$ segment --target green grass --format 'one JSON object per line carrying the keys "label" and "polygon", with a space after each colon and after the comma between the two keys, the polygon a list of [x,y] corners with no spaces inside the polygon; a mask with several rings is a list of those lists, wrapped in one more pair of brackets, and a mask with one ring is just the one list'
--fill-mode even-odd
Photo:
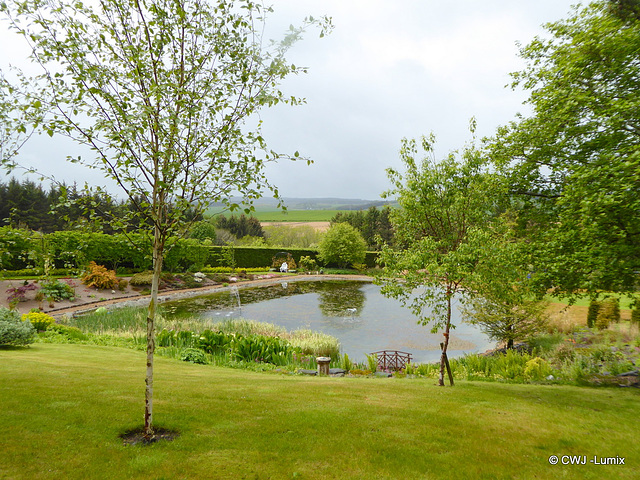
{"label": "green grass", "polygon": [[262,212],[258,211],[253,213],[252,215],[262,222],[328,222],[340,211],[336,210],[289,210],[285,212],[279,211],[268,211]]}
{"label": "green grass", "polygon": [[[340,210],[288,210],[284,212],[281,210],[276,210],[272,209],[264,210],[258,208],[250,215],[256,218],[261,222],[311,222],[330,221]],[[242,212],[228,212],[224,214],[228,216],[233,215],[239,216]]]}
{"label": "green grass", "polygon": [[[301,348],[303,353],[313,353],[317,355],[338,357],[340,347],[339,342],[335,337],[306,329],[299,329],[288,331],[284,328],[269,323],[243,319],[235,319],[223,321],[214,318],[204,319],[194,316],[180,318],[168,319],[160,313],[156,319],[156,332],[160,332],[164,329],[179,331],[189,331],[200,333],[206,329],[247,336],[256,335],[263,335],[267,337],[279,337],[289,342],[292,346]],[[88,341],[92,343],[107,335],[119,342],[131,339],[130,344],[136,343],[140,345],[146,343],[146,308],[138,307],[125,307],[113,309],[105,313],[98,313],[94,312],[68,319],[67,323],[87,334],[101,335],[98,337],[91,337]]]}
{"label": "green grass", "polygon": [[[0,410],[3,418],[0,430],[0,478],[23,479],[188,479],[192,478],[249,479],[350,479],[637,478],[640,450],[637,434],[640,424],[637,409],[640,392],[628,389],[590,388],[470,382],[459,382],[454,388],[437,388],[430,379],[320,378],[264,374],[190,364],[164,358],[156,358],[155,391],[155,425],[180,430],[181,436],[172,442],[148,446],[123,446],[117,435],[140,425],[143,417],[144,353],[120,348],[77,345],[37,344],[24,349],[0,349]],[[550,455],[580,455],[604,457],[625,456],[625,465],[551,466],[548,461]]]}
{"label": "green grass", "polygon": [[[632,296],[610,293],[608,295],[615,298],[619,298],[620,302],[620,307],[623,311],[631,308],[630,305],[634,300]],[[566,297],[558,297],[547,295],[545,298],[551,302],[556,303],[560,303],[565,305],[569,305],[569,299]],[[577,297],[573,305],[579,306],[588,307],[590,303],[590,298],[587,296]]]}

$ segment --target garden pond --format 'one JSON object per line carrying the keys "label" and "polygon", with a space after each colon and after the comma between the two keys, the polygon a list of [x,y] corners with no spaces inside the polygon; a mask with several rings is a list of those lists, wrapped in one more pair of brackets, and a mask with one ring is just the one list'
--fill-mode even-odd
{"label": "garden pond", "polygon": [[[340,341],[342,351],[357,361],[363,361],[366,354],[382,350],[397,350],[411,353],[414,362],[423,363],[437,361],[440,356],[440,343],[443,338],[442,333],[432,334],[430,326],[419,325],[414,315],[396,300],[382,296],[379,286],[369,282],[348,280],[306,281],[301,279],[294,281],[283,280],[267,286],[238,288],[233,287],[211,294],[167,302],[162,305],[166,318],[174,318],[199,316],[204,319],[242,318],[275,324],[289,330],[308,329],[332,335]],[[455,308],[452,323],[457,326],[452,331],[448,353],[451,358],[468,353],[480,353],[495,347],[495,343],[476,327],[462,322],[460,312]]]}

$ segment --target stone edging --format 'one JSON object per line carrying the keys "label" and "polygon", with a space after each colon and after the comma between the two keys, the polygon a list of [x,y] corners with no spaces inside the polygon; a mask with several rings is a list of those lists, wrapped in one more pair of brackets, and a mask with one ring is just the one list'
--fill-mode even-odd
{"label": "stone edging", "polygon": [[[361,275],[305,275],[285,276],[246,281],[227,286],[219,285],[201,287],[189,289],[175,290],[160,292],[158,296],[159,304],[166,301],[203,295],[219,291],[229,290],[233,287],[242,288],[279,283],[284,281],[288,282],[305,281],[330,280],[346,280],[373,281],[373,277]],[[146,303],[150,300],[150,295],[132,295],[108,300],[89,302],[81,305],[51,310],[47,312],[50,316],[57,317],[70,315],[72,316],[90,312],[102,307],[116,306],[120,307],[141,305]]]}

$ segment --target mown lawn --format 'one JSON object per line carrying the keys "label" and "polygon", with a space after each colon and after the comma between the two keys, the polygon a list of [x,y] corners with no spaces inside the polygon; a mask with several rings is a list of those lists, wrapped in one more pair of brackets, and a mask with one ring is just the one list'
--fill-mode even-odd
{"label": "mown lawn", "polygon": [[[320,378],[265,374],[189,364],[165,358],[156,358],[155,396],[156,424],[182,432],[175,441],[145,446],[124,446],[117,435],[142,423],[145,355],[141,352],[119,348],[73,345],[37,344],[25,349],[0,349],[0,479],[137,479],[351,479],[638,478],[640,455],[638,403],[640,392],[635,389],[524,385],[460,381],[453,389],[436,387],[430,379]],[[587,455],[587,465],[549,465],[550,455]],[[625,465],[594,465],[588,461],[594,457],[625,457]]]}

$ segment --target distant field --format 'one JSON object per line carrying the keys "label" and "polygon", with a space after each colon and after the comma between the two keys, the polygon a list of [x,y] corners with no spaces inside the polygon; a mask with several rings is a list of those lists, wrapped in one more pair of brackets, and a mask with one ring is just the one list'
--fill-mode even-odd
{"label": "distant field", "polygon": [[261,222],[326,222],[331,220],[339,211],[337,210],[290,210],[285,212],[279,211],[259,211],[253,212],[252,216],[256,217]]}
{"label": "distant field", "polygon": [[[289,210],[285,212],[271,208],[267,209],[262,209],[259,207],[250,215],[256,218],[261,222],[329,222],[340,210]],[[226,212],[225,215],[234,215],[238,216],[242,214],[242,211]],[[213,214],[218,212],[209,212]]]}

